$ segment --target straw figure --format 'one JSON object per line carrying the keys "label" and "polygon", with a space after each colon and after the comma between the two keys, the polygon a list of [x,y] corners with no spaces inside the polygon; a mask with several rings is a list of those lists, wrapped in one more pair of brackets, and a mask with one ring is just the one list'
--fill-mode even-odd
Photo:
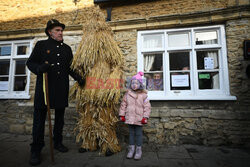
{"label": "straw figure", "polygon": [[116,124],[118,121],[118,105],[120,97],[120,93],[121,80],[123,76],[123,70],[124,58],[118,46],[113,37],[112,29],[105,23],[105,17],[98,7],[94,6],[92,10],[87,11],[87,19],[83,26],[83,36],[72,62],[71,68],[86,79],[84,88],[75,83],[71,89],[71,96],[76,99],[77,107],[77,111],[79,112],[79,116],[75,130],[77,132],[76,141],[78,142],[82,141],[81,147],[80,149],[87,151],[93,151],[99,148],[102,153],[108,155],[108,153],[112,154],[120,151],[121,149],[116,134]]}

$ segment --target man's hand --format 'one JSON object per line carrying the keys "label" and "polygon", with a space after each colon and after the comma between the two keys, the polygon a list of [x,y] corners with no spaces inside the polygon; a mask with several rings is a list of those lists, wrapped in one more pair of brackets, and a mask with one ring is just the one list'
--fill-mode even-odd
{"label": "man's hand", "polygon": [[46,62],[39,66],[38,67],[38,72],[41,73],[45,73],[49,71],[50,65],[47,61]]}

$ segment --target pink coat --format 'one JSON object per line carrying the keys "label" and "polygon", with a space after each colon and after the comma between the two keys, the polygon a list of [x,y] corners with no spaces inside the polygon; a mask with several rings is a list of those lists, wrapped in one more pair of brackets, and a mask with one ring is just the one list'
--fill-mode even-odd
{"label": "pink coat", "polygon": [[138,125],[142,125],[141,121],[143,117],[149,118],[151,109],[151,105],[148,99],[147,98],[147,93],[145,92],[140,93],[136,93],[130,90],[128,90],[124,96],[120,107],[119,116],[125,116],[125,123],[128,124]]}

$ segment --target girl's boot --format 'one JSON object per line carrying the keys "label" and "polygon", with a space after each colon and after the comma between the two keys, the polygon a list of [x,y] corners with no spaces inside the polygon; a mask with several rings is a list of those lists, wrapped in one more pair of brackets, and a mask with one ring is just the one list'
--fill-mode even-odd
{"label": "girl's boot", "polygon": [[134,153],[135,149],[135,145],[129,145],[128,150],[127,158],[129,159],[133,158]]}
{"label": "girl's boot", "polygon": [[142,155],[142,151],[141,146],[137,146],[136,148],[136,152],[134,158],[136,160],[140,160]]}

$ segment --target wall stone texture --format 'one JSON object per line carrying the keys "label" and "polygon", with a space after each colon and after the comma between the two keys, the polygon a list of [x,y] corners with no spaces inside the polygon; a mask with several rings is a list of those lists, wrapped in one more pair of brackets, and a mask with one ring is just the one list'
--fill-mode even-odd
{"label": "wall stone texture", "polygon": [[[216,16],[219,20],[212,22],[208,21],[204,22],[207,17],[212,18],[212,16],[202,16],[199,21],[191,15],[187,17],[188,21],[181,24],[175,24],[176,22],[180,23],[179,18],[173,18],[164,25],[160,20],[155,27],[163,29],[170,27],[186,27],[200,25],[221,24],[225,24],[230,88],[230,94],[237,97],[236,101],[164,101],[151,101],[152,107],[151,117],[148,124],[144,126],[144,142],[150,142],[158,144],[167,144],[171,145],[186,144],[220,145],[243,146],[250,147],[250,80],[246,75],[245,70],[250,61],[243,58],[243,41],[250,38],[250,21],[249,14],[242,17],[233,17],[225,16],[222,11],[221,14]],[[145,24],[137,26],[138,22],[128,24],[127,20],[137,19],[137,22],[141,19],[150,20],[153,16],[157,20],[163,15],[173,15],[204,12],[237,6],[250,4],[249,0],[204,0],[200,1],[194,0],[190,1],[176,0],[164,0],[126,5],[117,5],[112,8],[112,21],[110,24],[113,29],[124,20],[124,28],[114,31],[114,37],[118,45],[121,49],[126,61],[124,67],[126,77],[134,75],[137,70],[137,31],[143,29],[154,29],[154,27],[149,27]],[[50,9],[43,5],[36,11],[37,5],[40,1],[35,5],[27,6],[26,11],[33,10],[30,14],[24,15],[7,17],[2,12],[0,13],[5,19],[0,20],[0,39],[8,36],[3,32],[11,30],[28,30],[34,28],[41,28],[42,31],[48,18],[54,17],[63,22],[69,26],[81,25],[85,20],[83,3],[88,8],[92,4],[87,0],[83,1],[77,6],[79,10],[76,18],[75,7],[71,5],[69,0],[64,4],[59,0],[55,0],[51,5]],[[35,75],[31,74],[30,92],[31,100],[0,100],[0,132],[7,132],[25,134],[31,134],[32,130],[33,116],[33,105],[35,82]],[[64,136],[73,138],[77,115],[74,102],[71,101],[70,106],[66,109],[64,133]],[[74,54],[78,46],[83,35],[80,27],[73,30],[66,28],[64,42],[71,46]],[[0,8],[6,8],[7,13],[12,9],[14,13],[18,11],[26,3],[31,1],[28,0],[15,3],[0,2]],[[120,122],[117,128],[118,137],[122,141],[128,141],[128,127]],[[41,32],[33,33],[33,32],[24,34],[20,33],[15,36],[17,40],[19,34],[34,37],[34,43],[39,40],[46,38],[45,33]],[[73,85],[74,81],[71,78],[70,85]],[[46,127],[46,136],[48,133],[48,127]],[[47,13],[43,13],[42,10],[47,10]],[[243,16],[244,13],[237,14]],[[12,5],[10,9],[8,5]],[[105,8],[101,9],[105,12]],[[27,15],[30,19],[26,19]]]}
{"label": "wall stone texture", "polygon": [[[86,11],[90,10],[93,5],[93,0],[82,0],[76,5],[70,0],[46,0],[42,1],[34,0],[16,0],[14,1],[10,0],[0,1],[0,31],[32,29],[37,29],[35,28],[43,29],[48,20],[52,18],[56,18],[62,22],[67,26],[74,26],[84,24],[84,22],[87,18]],[[135,3],[131,3],[125,2],[112,5],[112,21],[130,20],[142,18],[146,18],[165,15],[178,15],[186,13],[192,13],[207,12],[220,9],[246,5],[250,4],[249,0],[200,0],[156,0],[154,1],[148,1]],[[106,16],[106,8],[105,5],[102,9]]]}
{"label": "wall stone texture", "polygon": [[0,18],[0,22],[3,22],[12,20],[16,20],[35,17],[35,18],[39,19],[38,17],[62,13],[75,10],[93,5],[93,1],[89,0],[81,0],[81,2],[76,5],[73,2],[73,0],[21,0],[1,0],[0,3],[0,11],[1,9]]}

